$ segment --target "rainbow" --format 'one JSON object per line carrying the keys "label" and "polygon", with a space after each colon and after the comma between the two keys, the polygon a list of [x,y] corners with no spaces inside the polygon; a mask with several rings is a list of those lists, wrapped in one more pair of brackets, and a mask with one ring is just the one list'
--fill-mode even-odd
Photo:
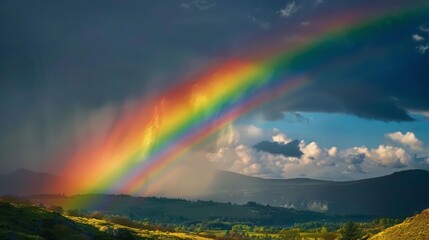
{"label": "rainbow", "polygon": [[[202,76],[172,86],[164,92],[150,99],[141,100],[131,110],[127,111],[116,121],[104,140],[83,143],[63,168],[63,176],[74,176],[79,179],[68,183],[61,183],[58,191],[69,193],[93,193],[118,192],[126,194],[144,194],[145,187],[149,181],[170,167],[191,149],[238,118],[270,101],[311,85],[311,81],[305,71],[296,72],[291,66],[301,59],[316,53],[321,46],[343,35],[352,34],[364,37],[377,30],[376,26],[384,22],[411,18],[427,12],[427,7],[406,5],[409,6],[393,6],[382,10],[381,6],[344,13],[340,16],[328,18],[318,23],[317,28],[307,29],[298,40],[274,43],[267,41],[261,45],[272,47],[263,47],[243,59],[229,59],[205,72]],[[314,71],[317,65],[304,70]]]}

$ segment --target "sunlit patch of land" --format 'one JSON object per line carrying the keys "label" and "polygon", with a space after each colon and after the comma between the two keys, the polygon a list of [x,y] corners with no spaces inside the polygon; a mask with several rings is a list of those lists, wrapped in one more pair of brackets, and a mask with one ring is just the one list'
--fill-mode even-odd
{"label": "sunlit patch of land", "polygon": [[153,226],[135,223],[129,220],[122,218],[117,218],[115,222],[115,220],[98,219],[94,218],[83,217],[65,216],[75,222],[96,227],[100,231],[110,235],[118,237],[118,236],[123,237],[149,239],[191,239],[200,240],[209,239],[204,237],[187,233],[181,232],[177,232],[172,229],[164,229]]}
{"label": "sunlit patch of land", "polygon": [[372,240],[394,240],[409,239],[424,240],[429,239],[429,209],[426,209],[421,213],[407,219],[401,223],[391,227],[377,234],[370,238]]}
{"label": "sunlit patch of land", "polygon": [[[413,231],[411,237],[405,239],[427,239],[427,231],[429,224],[428,210],[403,222],[396,219],[377,219],[365,222],[333,222],[315,221],[295,224],[291,226],[257,225],[249,221],[231,221],[218,219],[190,221],[183,223],[168,224],[147,219],[141,220],[133,220],[128,217],[111,214],[104,214],[100,212],[89,212],[78,210],[65,210],[60,206],[35,206],[25,199],[13,197],[2,197],[0,204],[0,239],[30,239],[34,240],[49,239],[137,239],[194,239],[198,240],[209,239],[230,240],[234,239],[251,240],[280,239],[313,240],[358,239],[398,239],[391,236],[408,236],[407,232]],[[354,236],[359,236],[359,238],[343,238],[348,234]]]}

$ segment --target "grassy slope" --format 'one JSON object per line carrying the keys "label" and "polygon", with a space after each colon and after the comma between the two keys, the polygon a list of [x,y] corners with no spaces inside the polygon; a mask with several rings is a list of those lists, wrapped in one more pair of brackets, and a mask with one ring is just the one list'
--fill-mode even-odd
{"label": "grassy slope", "polygon": [[76,239],[86,240],[95,239],[111,240],[116,239],[206,239],[204,238],[183,233],[172,233],[157,231],[142,230],[111,223],[107,221],[103,220],[92,219],[76,217],[68,217],[35,206],[19,205],[12,204],[0,201],[0,239],[20,239],[27,240]]}
{"label": "grassy slope", "polygon": [[77,223],[57,213],[51,212],[35,206],[16,205],[4,202],[0,202],[0,239],[108,239],[115,239],[104,233],[103,233],[93,226]]}
{"label": "grassy slope", "polygon": [[147,230],[138,229],[120,225],[109,222],[105,220],[95,219],[91,218],[77,217],[67,217],[76,222],[93,226],[100,230],[104,232],[110,232],[114,229],[120,229],[125,230],[133,235],[137,239],[166,239],[164,240],[173,239],[189,239],[202,240],[206,240],[207,238],[202,237],[188,234],[184,233],[172,232],[167,232]]}
{"label": "grassy slope", "polygon": [[422,213],[406,219],[404,222],[389,228],[377,234],[370,238],[370,240],[401,240],[405,239],[420,240],[425,240],[429,239],[429,209],[425,209]]}

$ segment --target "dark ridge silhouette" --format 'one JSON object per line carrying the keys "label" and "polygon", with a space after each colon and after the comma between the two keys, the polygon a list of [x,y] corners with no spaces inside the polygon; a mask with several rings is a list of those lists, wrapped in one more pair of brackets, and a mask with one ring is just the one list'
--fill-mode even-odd
{"label": "dark ridge silhouette", "polygon": [[18,195],[22,196],[24,195],[41,194],[54,193],[50,191],[56,182],[57,184],[59,177],[48,173],[44,173],[36,172],[26,169],[21,168],[11,173],[0,174],[0,195]]}
{"label": "dark ridge silhouette", "polygon": [[242,203],[253,201],[276,206],[292,207],[302,210],[311,210],[327,212],[337,214],[355,214],[374,215],[390,217],[404,217],[412,215],[429,207],[429,172],[425,170],[406,170],[385,176],[355,181],[325,181],[301,178],[297,179],[263,179],[250,177],[228,172],[219,172],[217,179],[203,198],[218,201],[228,201]]}
{"label": "dark ridge silhouette", "polygon": [[[425,170],[406,170],[385,176],[355,181],[327,181],[302,178],[292,179],[265,179],[247,176],[230,172],[219,171],[213,183],[202,193],[198,197],[189,198],[182,196],[176,196],[193,200],[209,200],[244,204],[251,201],[267,205],[294,208],[298,210],[309,210],[335,214],[349,214],[370,215],[388,217],[406,217],[417,213],[429,207],[429,172]],[[12,173],[0,174],[0,195],[11,195],[26,196],[40,194],[61,194],[61,192],[54,192],[51,187],[61,179],[48,173],[39,173],[24,169],[20,169]],[[180,185],[180,181],[174,184]]]}

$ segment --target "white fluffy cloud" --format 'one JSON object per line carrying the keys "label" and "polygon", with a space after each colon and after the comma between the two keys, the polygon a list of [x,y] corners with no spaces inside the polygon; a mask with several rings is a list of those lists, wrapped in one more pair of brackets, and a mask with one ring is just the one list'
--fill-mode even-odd
{"label": "white fluffy cloud", "polygon": [[208,159],[213,163],[217,164],[221,169],[240,173],[253,176],[264,177],[281,177],[284,166],[287,164],[293,163],[294,158],[288,158],[281,155],[273,155],[268,153],[257,151],[251,147],[242,144],[234,147],[225,147],[220,149],[216,152],[207,154]]}
{"label": "white fluffy cloud", "polygon": [[323,167],[332,167],[336,165],[337,155],[337,149],[338,148],[334,147],[328,149],[324,149],[320,148],[316,142],[312,142],[308,144],[307,144],[303,141],[301,141],[300,146],[300,150],[304,153],[301,157],[301,161],[305,164],[312,164],[316,166]]}
{"label": "white fluffy cloud", "polygon": [[423,41],[426,39],[418,34],[413,34],[412,37],[413,40],[417,42]]}
{"label": "white fluffy cloud", "polygon": [[225,128],[218,134],[217,141],[217,148],[220,148],[228,146],[235,146],[239,144],[243,144],[252,145],[255,143],[268,138],[277,130],[270,131],[266,131],[251,124],[247,125],[230,125]]}
{"label": "white fluffy cloud", "polygon": [[[321,167],[331,167],[335,166],[336,155],[338,150],[334,147],[329,149],[321,149],[316,142],[311,142],[307,144],[303,140],[299,144],[299,149],[304,154],[300,157],[287,157],[283,155],[277,155],[262,151],[258,151],[249,145],[238,143],[238,141],[232,141],[231,145],[224,145],[213,152],[206,154],[209,161],[215,164],[221,169],[240,173],[253,176],[274,178],[289,177],[314,176],[310,173],[324,172],[324,170],[318,171],[317,169]],[[272,141],[284,144],[291,142],[293,140],[275,129],[267,132],[272,135]],[[246,129],[253,128],[241,126],[233,130],[237,138],[242,138],[242,135],[247,133]],[[264,133],[259,136],[264,136]]]}
{"label": "white fluffy cloud", "polygon": [[414,133],[412,132],[408,132],[404,134],[398,131],[399,132],[391,133],[387,134],[386,136],[390,139],[394,141],[398,142],[404,145],[409,147],[414,150],[421,150],[422,148],[422,142],[418,139],[416,137]]}
{"label": "white fluffy cloud", "polygon": [[[232,126],[230,131],[234,132],[236,140],[228,142],[231,144],[224,144],[215,151],[206,154],[209,161],[223,170],[236,172],[252,176],[272,178],[286,178],[303,177],[333,179],[361,178],[370,176],[372,174],[387,174],[393,171],[397,168],[410,167],[426,167],[429,163],[429,158],[423,154],[422,157],[416,157],[418,153],[424,153],[423,145],[421,141],[417,139],[411,131],[404,134],[399,132],[386,134],[386,137],[407,147],[387,145],[382,144],[375,148],[368,148],[364,146],[341,149],[335,146],[328,148],[320,147],[317,142],[310,142],[300,141],[299,145],[299,149],[303,154],[299,157],[288,157],[257,150],[251,146],[260,141],[271,138],[275,142],[285,144],[289,143],[294,140],[276,129],[266,131],[251,125],[242,125],[236,127]],[[249,139],[253,139],[253,143],[248,141]]]}
{"label": "white fluffy cloud", "polygon": [[409,153],[408,153],[402,148],[390,146],[380,145],[378,148],[374,149],[367,153],[368,158],[370,159],[381,166],[390,167],[404,167],[408,165],[412,158]]}
{"label": "white fluffy cloud", "polygon": [[305,163],[310,163],[319,159],[322,153],[322,150],[318,147],[317,143],[313,142],[307,144],[306,145],[304,141],[301,141],[300,146],[300,150],[303,152],[303,156],[301,158],[304,162]]}
{"label": "white fluffy cloud", "polygon": [[331,147],[328,151],[328,155],[332,157],[336,157],[336,156],[338,152],[338,148],[336,147]]}
{"label": "white fluffy cloud", "polygon": [[281,133],[277,133],[276,135],[272,136],[272,139],[274,142],[286,144],[293,141],[291,140],[293,139],[288,138],[285,134]]}

